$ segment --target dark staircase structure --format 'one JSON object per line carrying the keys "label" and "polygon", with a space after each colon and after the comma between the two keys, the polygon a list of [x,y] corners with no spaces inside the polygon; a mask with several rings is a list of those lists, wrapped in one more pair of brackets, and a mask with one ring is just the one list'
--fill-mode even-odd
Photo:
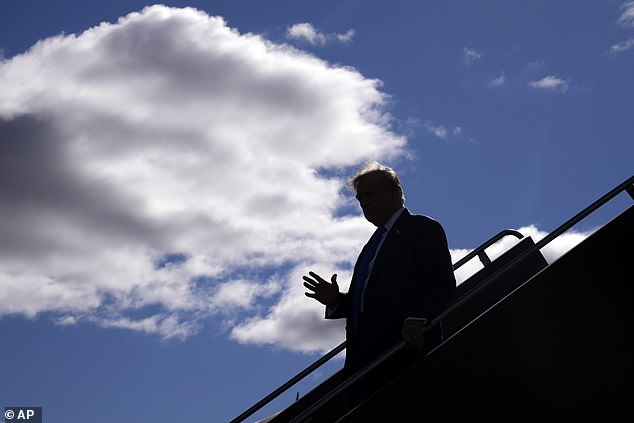
{"label": "dark staircase structure", "polygon": [[[340,370],[285,409],[261,422],[306,422],[319,423],[342,422],[461,421],[607,421],[611,422],[634,421],[634,274],[632,241],[634,237],[634,206],[630,206],[587,238],[551,264],[544,259],[541,249],[587,216],[621,193],[627,192],[634,201],[634,175],[606,194],[537,243],[517,231],[506,230],[493,237],[454,265],[454,270],[478,255],[484,267],[457,287],[454,297],[448,307],[431,325],[443,325],[444,341],[424,351],[381,387],[353,406],[349,405],[347,393],[399,354],[406,346],[402,342],[350,378],[344,379]],[[231,423],[245,421],[262,407],[343,350],[344,342],[235,419]],[[521,241],[492,262],[484,250],[505,236],[516,236]]]}

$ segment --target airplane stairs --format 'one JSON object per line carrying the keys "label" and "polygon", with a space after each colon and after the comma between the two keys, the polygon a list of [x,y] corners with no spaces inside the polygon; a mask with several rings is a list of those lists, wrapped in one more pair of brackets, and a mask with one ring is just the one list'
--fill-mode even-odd
{"label": "airplane stairs", "polygon": [[[443,327],[444,339],[441,344],[428,347],[402,371],[363,401],[351,407],[346,399],[348,391],[399,355],[406,347],[402,342],[352,377],[344,380],[341,370],[280,412],[261,422],[315,422],[481,421],[634,421],[634,336],[633,273],[634,205],[628,208],[550,265],[540,251],[547,244],[624,190],[634,199],[634,177],[631,177],[537,243],[515,231],[503,231],[456,264],[454,268],[478,255],[484,265],[482,269],[457,287],[454,297],[447,310],[431,323]],[[231,422],[243,421],[277,395],[345,348],[345,342],[279,389]],[[484,249],[508,234],[516,236],[521,240],[494,261],[489,260]]]}

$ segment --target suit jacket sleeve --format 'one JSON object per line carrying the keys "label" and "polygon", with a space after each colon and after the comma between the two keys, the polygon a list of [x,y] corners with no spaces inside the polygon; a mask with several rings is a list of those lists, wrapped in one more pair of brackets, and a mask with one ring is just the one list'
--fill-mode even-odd
{"label": "suit jacket sleeve", "polygon": [[346,318],[348,311],[350,307],[348,294],[340,293],[339,296],[339,305],[332,307],[326,307],[325,314],[325,319],[331,319]]}
{"label": "suit jacket sleeve", "polygon": [[420,287],[419,294],[409,310],[409,317],[425,318],[430,321],[441,313],[448,303],[455,289],[455,279],[445,233],[441,225],[437,221],[429,219],[424,225],[416,225],[417,242],[415,244],[416,256],[421,258],[417,272],[425,281]]}

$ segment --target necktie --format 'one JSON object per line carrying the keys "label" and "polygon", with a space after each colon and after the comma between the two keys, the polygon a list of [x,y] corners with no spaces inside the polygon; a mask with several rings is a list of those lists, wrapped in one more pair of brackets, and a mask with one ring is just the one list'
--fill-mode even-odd
{"label": "necktie", "polygon": [[374,233],[368,242],[367,246],[361,257],[352,281],[352,321],[353,331],[356,332],[358,321],[358,317],[361,311],[361,305],[365,282],[368,276],[370,263],[376,254],[379,245],[383,235],[387,229],[381,226]]}

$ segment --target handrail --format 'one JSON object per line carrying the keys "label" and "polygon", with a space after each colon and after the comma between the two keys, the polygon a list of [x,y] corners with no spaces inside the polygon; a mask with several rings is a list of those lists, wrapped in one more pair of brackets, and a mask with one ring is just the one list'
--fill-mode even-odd
{"label": "handrail", "polygon": [[[634,200],[634,176],[632,176],[573,217],[567,221],[550,234],[556,234],[556,236],[549,235],[510,261],[508,265],[494,272],[489,278],[492,278],[505,271],[515,266],[522,261],[523,258],[540,249],[594,211],[623,191],[627,191],[631,198]],[[406,344],[403,340],[396,344],[396,345],[373,361],[368,365],[347,379],[334,389],[315,403],[294,418],[291,422],[298,422],[321,407],[336,396],[340,394],[384,362],[405,348]],[[423,334],[438,324],[476,294],[478,290],[477,289],[463,297],[432,320],[431,324],[423,328]],[[526,283],[525,282],[503,298],[510,295]],[[427,353],[431,354],[435,349]]]}
{"label": "handrail", "polygon": [[[620,193],[625,190],[634,201],[634,176],[632,176],[584,209],[534,245],[510,261],[507,266],[495,272],[488,278],[492,278],[501,272],[513,267],[529,254],[535,251],[539,250]],[[229,423],[239,423],[257,411],[299,381],[311,373],[340,352],[346,348],[346,341],[343,342],[299,373],[263,399],[234,419]],[[407,344],[401,340],[397,345],[376,359],[367,366],[348,378],[332,391],[294,418],[292,422],[299,421],[345,390],[393,355],[402,350]],[[510,235],[522,239],[523,235],[517,231],[508,229],[500,232],[458,261],[453,266],[453,270],[456,270],[477,255],[485,266],[491,262],[484,250],[502,238]],[[424,333],[436,325],[477,293],[477,289],[463,297],[430,322],[432,323],[423,329]]]}
{"label": "handrail", "polygon": [[610,200],[622,191],[627,191],[631,198],[634,200],[634,176],[631,177],[604,195],[563,224],[541,240],[536,243],[535,247],[540,249],[566,231]]}
{"label": "handrail", "polygon": [[456,270],[477,255],[481,261],[483,265],[487,265],[491,263],[490,258],[486,254],[484,250],[502,238],[511,235],[521,239],[525,236],[516,230],[507,229],[502,231],[493,237],[488,240],[479,247],[475,249],[458,261],[453,265],[453,270]]}
{"label": "handrail", "polygon": [[[346,348],[346,342],[345,340],[328,353],[321,357],[285,383],[228,423],[238,423],[243,421],[273,400],[305,377],[324,364],[339,353]],[[491,264],[491,262],[484,250],[505,236],[514,236],[521,240],[524,236],[516,230],[506,229],[497,234],[472,251],[453,265],[453,270],[456,270],[476,256],[479,257],[483,265]]]}
{"label": "handrail", "polygon": [[346,345],[346,341],[343,342],[299,373],[254,405],[234,419],[229,422],[232,423],[237,423],[242,421],[253,414],[295,384],[345,349]]}

